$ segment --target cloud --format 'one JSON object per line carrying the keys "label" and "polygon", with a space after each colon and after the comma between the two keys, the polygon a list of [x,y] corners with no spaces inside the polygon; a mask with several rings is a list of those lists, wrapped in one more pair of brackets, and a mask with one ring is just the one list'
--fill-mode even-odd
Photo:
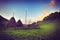
{"label": "cloud", "polygon": [[42,14],[43,13],[42,15],[37,17],[37,21],[42,21],[44,17],[48,14],[48,11],[47,10],[43,10]]}
{"label": "cloud", "polygon": [[56,6],[55,1],[56,0],[52,0],[49,5],[51,6],[49,7],[55,7]]}
{"label": "cloud", "polygon": [[54,12],[55,11],[47,11],[49,10],[53,10],[51,8],[55,7],[56,5],[55,0],[51,0],[49,4],[49,7],[47,9],[43,10],[42,14],[43,13],[41,16],[37,16],[36,19],[36,21],[41,21],[47,16]]}
{"label": "cloud", "polygon": [[42,21],[45,17],[51,15],[49,14],[53,13],[53,11],[47,12],[49,11],[45,9],[44,11],[43,9],[43,14],[41,16],[37,16],[36,19],[36,21]]}

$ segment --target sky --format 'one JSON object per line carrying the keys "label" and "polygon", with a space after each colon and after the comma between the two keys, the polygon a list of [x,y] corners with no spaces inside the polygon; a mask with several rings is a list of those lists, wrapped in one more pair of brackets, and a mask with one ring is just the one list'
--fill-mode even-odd
{"label": "sky", "polygon": [[[40,21],[43,20],[44,17],[48,16],[49,14],[53,12],[56,12],[56,11],[60,10],[60,8],[59,8],[60,6],[59,5],[60,5],[60,1],[59,0],[0,0],[0,15],[2,15],[4,17],[8,19],[9,19],[14,16],[16,20],[16,21],[19,19],[24,23],[25,23],[25,17],[27,12],[27,23],[37,22],[37,21]],[[14,15],[13,15],[14,12]],[[26,11],[28,11],[26,12]]]}

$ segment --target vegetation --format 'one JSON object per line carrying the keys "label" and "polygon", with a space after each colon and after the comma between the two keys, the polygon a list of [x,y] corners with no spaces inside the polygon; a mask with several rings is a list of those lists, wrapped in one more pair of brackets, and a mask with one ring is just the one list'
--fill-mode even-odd
{"label": "vegetation", "polygon": [[5,32],[10,35],[15,36],[39,36],[39,29],[37,29],[25,30],[22,29],[18,30],[13,29],[9,28],[11,29],[7,29]]}
{"label": "vegetation", "polygon": [[[40,40],[59,40],[60,39],[59,37],[60,36],[60,21],[59,20],[60,20],[60,13],[57,12],[55,12],[55,14],[52,14],[44,19],[45,19],[42,21],[41,22],[40,21],[36,23],[27,26],[27,25],[23,26],[24,28],[21,29],[21,27],[20,26],[18,27],[17,26],[16,27],[14,26],[14,27],[8,27],[8,28],[6,28],[6,30],[3,30],[3,32],[4,34],[2,34],[6,36],[6,35],[8,35],[9,37],[8,37],[8,40],[10,36],[15,40],[38,40],[39,38]],[[29,29],[28,27],[34,27]],[[26,26],[27,28],[24,27]],[[1,34],[2,32],[0,32]],[[7,34],[5,35],[5,34]],[[21,39],[21,38],[23,38]],[[52,19],[51,19],[52,18]],[[36,28],[35,28],[36,27]],[[37,28],[38,27],[38,28]],[[0,35],[1,36],[1,35]],[[6,37],[7,38],[7,37]]]}
{"label": "vegetation", "polygon": [[5,33],[14,37],[19,37],[17,38],[22,37],[29,37],[27,36],[36,37],[40,37],[40,39],[48,37],[52,35],[53,35],[53,34],[55,31],[55,24],[50,22],[41,22],[43,23],[39,23],[39,25],[40,29],[26,29],[28,30],[24,29],[26,30],[22,29],[9,28],[6,30],[5,29]]}

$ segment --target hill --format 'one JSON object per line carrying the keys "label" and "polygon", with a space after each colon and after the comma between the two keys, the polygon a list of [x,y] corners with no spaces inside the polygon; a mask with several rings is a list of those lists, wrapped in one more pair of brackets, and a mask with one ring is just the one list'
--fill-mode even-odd
{"label": "hill", "polygon": [[2,30],[6,28],[8,21],[8,20],[0,15],[0,30]]}

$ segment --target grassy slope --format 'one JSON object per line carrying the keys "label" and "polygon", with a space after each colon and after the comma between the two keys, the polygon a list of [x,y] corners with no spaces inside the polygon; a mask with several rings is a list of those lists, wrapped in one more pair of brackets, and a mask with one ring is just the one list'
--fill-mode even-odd
{"label": "grassy slope", "polygon": [[40,26],[40,37],[47,37],[53,35],[53,32],[54,34],[56,27],[55,29],[55,24],[53,23],[48,22],[48,24],[46,21],[44,24],[43,22]]}

